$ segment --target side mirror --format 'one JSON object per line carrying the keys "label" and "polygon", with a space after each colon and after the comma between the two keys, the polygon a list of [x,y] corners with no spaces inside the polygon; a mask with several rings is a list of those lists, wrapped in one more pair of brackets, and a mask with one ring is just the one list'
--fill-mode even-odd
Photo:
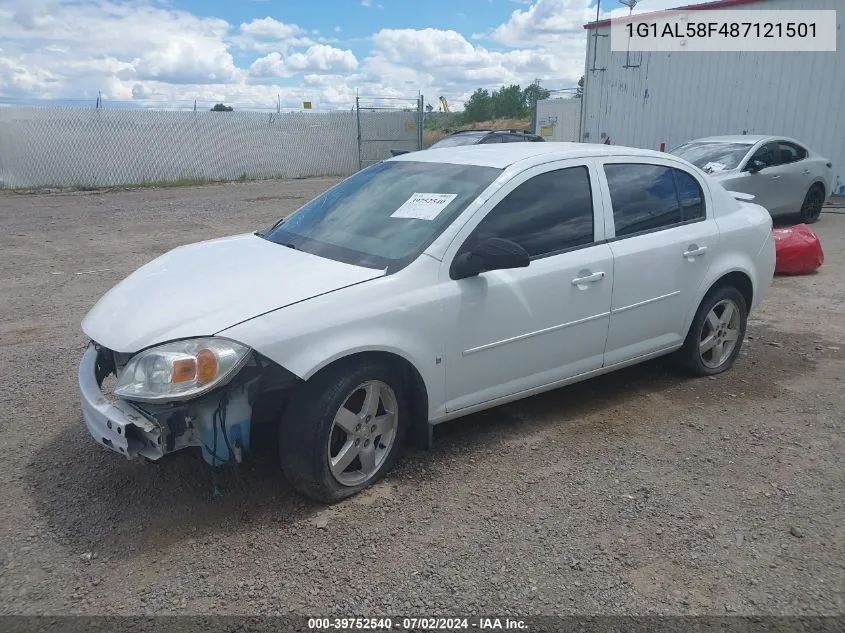
{"label": "side mirror", "polygon": [[759,160],[753,159],[748,162],[747,170],[754,175],[766,167],[766,164]]}
{"label": "side mirror", "polygon": [[461,254],[455,258],[451,267],[450,274],[452,279],[457,280],[477,275],[487,271],[527,267],[530,263],[530,255],[523,247],[516,243],[506,239],[493,237],[482,240],[469,251]]}

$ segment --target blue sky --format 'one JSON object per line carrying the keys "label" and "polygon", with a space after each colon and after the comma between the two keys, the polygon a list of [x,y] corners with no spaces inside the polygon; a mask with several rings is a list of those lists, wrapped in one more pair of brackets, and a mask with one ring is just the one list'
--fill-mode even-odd
{"label": "blue sky", "polygon": [[[423,95],[432,103],[442,94],[457,108],[477,87],[493,88],[514,83],[526,85],[537,77],[549,88],[573,87],[583,72],[586,38],[583,23],[595,18],[595,0],[263,0],[0,0],[0,103],[91,100],[101,92],[106,103],[140,106],[188,107],[195,99],[202,105],[221,101],[245,108],[272,108],[279,99],[283,107],[297,108],[307,99],[320,109],[349,108],[357,92],[395,97]],[[656,10],[678,5],[670,0],[641,0],[640,10]],[[617,0],[603,0],[602,9],[619,8]]]}

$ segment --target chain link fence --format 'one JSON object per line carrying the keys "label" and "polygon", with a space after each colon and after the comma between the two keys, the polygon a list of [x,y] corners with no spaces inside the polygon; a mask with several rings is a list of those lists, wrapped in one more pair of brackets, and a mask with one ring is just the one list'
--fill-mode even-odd
{"label": "chain link fence", "polygon": [[358,96],[356,100],[356,110],[358,121],[359,169],[378,162],[394,153],[418,150],[422,149],[423,113],[424,100],[422,96],[413,99],[368,97]]}
{"label": "chain link fence", "polygon": [[364,165],[391,157],[390,148],[418,149],[419,123],[417,100],[412,111],[355,108],[351,110],[330,112],[262,112],[158,111],[137,109],[0,107],[0,189],[50,187],[91,188],[166,183],[350,175]]}

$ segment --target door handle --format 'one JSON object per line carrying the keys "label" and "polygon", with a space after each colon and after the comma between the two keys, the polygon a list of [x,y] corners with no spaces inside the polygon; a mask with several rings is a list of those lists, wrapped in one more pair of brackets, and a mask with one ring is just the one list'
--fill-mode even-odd
{"label": "door handle", "polygon": [[700,256],[704,255],[707,251],[707,247],[705,246],[696,248],[694,247],[688,247],[690,249],[683,252],[683,257],[691,259]]}
{"label": "door handle", "polygon": [[578,277],[572,280],[572,285],[579,286],[599,281],[603,279],[605,274],[604,272],[597,272],[582,277]]}
{"label": "door handle", "polygon": [[780,179],[781,177],[781,175],[774,175],[770,177],[774,180]]}

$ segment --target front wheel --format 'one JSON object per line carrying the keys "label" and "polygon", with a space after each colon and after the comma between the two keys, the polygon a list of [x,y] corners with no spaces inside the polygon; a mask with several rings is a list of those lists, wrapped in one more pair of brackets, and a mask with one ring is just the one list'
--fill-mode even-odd
{"label": "front wheel", "polygon": [[739,354],[745,334],[747,323],[747,305],[743,296],[735,287],[725,286],[710,292],[701,303],[689,331],[683,347],[678,351],[678,358],[685,369],[694,375],[709,376],[721,373],[729,369]]}
{"label": "front wheel", "polygon": [[310,380],[295,397],[280,426],[279,445],[282,470],[292,486],[305,495],[324,503],[332,503],[353,495],[381,478],[395,464],[404,442],[408,409],[403,385],[385,365],[366,363],[358,366],[342,365],[319,374]]}

